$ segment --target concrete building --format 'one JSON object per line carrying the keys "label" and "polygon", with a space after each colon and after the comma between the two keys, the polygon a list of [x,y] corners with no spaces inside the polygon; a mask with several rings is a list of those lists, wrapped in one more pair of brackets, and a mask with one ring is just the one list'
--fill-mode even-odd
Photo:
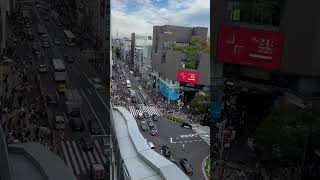
{"label": "concrete building", "polygon": [[31,143],[13,144],[7,145],[3,134],[2,127],[0,127],[0,179],[7,180],[24,180],[28,179],[37,180],[75,180],[77,179],[74,175],[71,169],[67,167],[64,161],[59,157],[46,149],[45,147],[38,143]]}
{"label": "concrete building", "polygon": [[[154,26],[153,31],[152,58],[152,66],[153,86],[160,90],[164,97],[168,100],[180,100],[180,90],[182,90],[184,94],[184,101],[187,102],[191,100],[196,92],[200,90],[208,91],[209,87],[210,59],[210,55],[199,51],[198,61],[197,59],[198,64],[195,69],[185,69],[184,67],[187,58],[184,53],[173,50],[172,45],[175,44],[183,46],[188,46],[191,41],[192,36],[200,36],[203,40],[207,39],[208,28],[202,27],[185,27],[179,26],[166,25],[162,26]],[[183,80],[182,77],[193,79],[193,81]],[[186,73],[193,77],[186,77]],[[185,75],[181,75],[182,72]]]}
{"label": "concrete building", "polygon": [[137,73],[142,73],[143,51],[144,47],[152,45],[152,43],[151,36],[146,36],[138,35],[134,33],[132,33],[131,38],[131,62],[130,64],[132,65],[131,69]]}
{"label": "concrete building", "polygon": [[154,151],[148,144],[146,139],[142,135],[136,122],[132,114],[123,107],[116,107],[111,111],[112,137],[112,141],[111,168],[110,172],[112,172],[110,179],[113,180],[123,180],[127,179],[136,180],[189,180],[189,177],[182,172],[177,166],[167,159]]}
{"label": "concrete building", "polygon": [[150,82],[151,80],[151,73],[152,69],[151,64],[151,58],[152,46],[150,45],[148,45],[143,48],[143,54],[142,67],[141,71],[143,80],[148,81],[146,82]]}

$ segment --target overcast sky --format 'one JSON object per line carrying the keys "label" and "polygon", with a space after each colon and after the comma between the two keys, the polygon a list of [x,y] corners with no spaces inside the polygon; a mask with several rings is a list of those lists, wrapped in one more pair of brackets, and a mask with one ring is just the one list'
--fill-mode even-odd
{"label": "overcast sky", "polygon": [[[113,37],[115,38],[118,31],[118,38],[125,37],[130,38],[133,32],[140,35],[151,35],[152,37],[153,26],[158,25],[166,25],[164,24],[186,26],[191,27],[196,26],[209,27],[210,21],[210,0],[111,0],[111,32]],[[209,28],[208,33],[211,32]]]}

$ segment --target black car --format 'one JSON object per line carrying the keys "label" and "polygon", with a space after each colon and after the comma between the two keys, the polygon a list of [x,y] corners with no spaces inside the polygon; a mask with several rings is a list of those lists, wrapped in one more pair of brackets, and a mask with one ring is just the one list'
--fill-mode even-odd
{"label": "black car", "polygon": [[187,159],[182,159],[180,162],[181,165],[187,174],[192,175],[193,173],[193,169],[191,165]]}
{"label": "black car", "polygon": [[100,134],[101,131],[100,126],[97,122],[96,120],[92,120],[89,122],[89,126],[91,134],[96,135]]}
{"label": "black car", "polygon": [[47,21],[49,21],[50,17],[49,19],[49,16],[45,16],[44,20]]}
{"label": "black car", "polygon": [[89,136],[85,136],[81,138],[80,141],[81,147],[82,147],[84,151],[93,151],[93,139]]}
{"label": "black car", "polygon": [[170,157],[171,153],[169,147],[167,146],[162,146],[161,149],[162,154],[167,157]]}
{"label": "black car", "polygon": [[144,119],[145,118],[149,118],[149,116],[148,112],[143,112]]}
{"label": "black car", "polygon": [[73,63],[74,62],[74,58],[70,55],[66,55],[68,56],[65,56],[65,60],[69,63]]}
{"label": "black car", "polygon": [[181,127],[189,129],[192,129],[192,126],[188,123],[185,122],[181,124]]}
{"label": "black car", "polygon": [[70,125],[72,129],[72,130],[77,131],[82,131],[83,129],[83,125],[81,121],[80,117],[70,117]]}
{"label": "black car", "polygon": [[152,120],[154,121],[158,121],[158,116],[154,114],[153,116],[152,114]]}
{"label": "black car", "polygon": [[52,94],[48,94],[46,100],[47,100],[47,104],[50,104],[57,105],[57,99],[56,95]]}

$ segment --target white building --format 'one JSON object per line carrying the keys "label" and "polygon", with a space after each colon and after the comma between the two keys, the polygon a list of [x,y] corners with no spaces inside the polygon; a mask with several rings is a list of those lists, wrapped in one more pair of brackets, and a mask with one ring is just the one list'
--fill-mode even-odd
{"label": "white building", "polygon": [[144,80],[149,82],[151,78],[150,77],[152,67],[151,66],[151,56],[152,46],[150,45],[143,47],[143,54],[142,69],[142,73],[141,71],[142,77]]}
{"label": "white building", "polygon": [[135,35],[134,52],[134,57],[133,61],[134,65],[134,70],[139,73],[142,74],[144,66],[143,60],[144,58],[143,54],[144,50],[145,47],[153,45],[152,44],[152,39],[147,36],[141,36]]}

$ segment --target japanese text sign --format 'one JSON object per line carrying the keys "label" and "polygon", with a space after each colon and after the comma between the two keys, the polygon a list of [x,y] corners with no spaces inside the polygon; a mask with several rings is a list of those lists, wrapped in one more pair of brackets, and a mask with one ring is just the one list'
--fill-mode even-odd
{"label": "japanese text sign", "polygon": [[282,47],[283,41],[283,34],[279,32],[264,31],[244,28],[225,26],[223,25],[221,28],[219,33],[218,50],[217,54],[218,60],[227,63],[236,64],[240,64],[258,67],[266,69],[276,70],[280,68]]}
{"label": "japanese text sign", "polygon": [[178,81],[185,82],[193,84],[196,84],[198,81],[199,74],[198,71],[188,70],[178,70]]}

